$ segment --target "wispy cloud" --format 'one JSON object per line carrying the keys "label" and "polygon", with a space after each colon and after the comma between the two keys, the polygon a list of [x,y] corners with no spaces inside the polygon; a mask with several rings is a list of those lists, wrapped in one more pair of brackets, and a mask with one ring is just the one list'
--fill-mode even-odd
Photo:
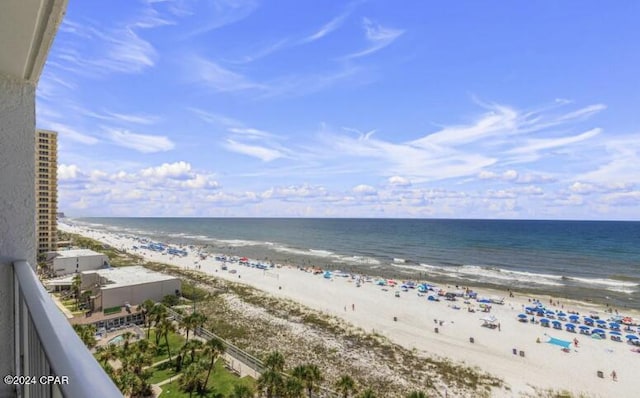
{"label": "wispy cloud", "polygon": [[193,73],[198,81],[203,83],[215,90],[219,92],[231,92],[247,90],[265,90],[266,86],[252,81],[241,74],[228,70],[214,62],[197,56],[193,56],[188,64],[191,70],[189,74]]}
{"label": "wispy cloud", "polygon": [[173,149],[175,145],[168,137],[162,136],[139,134],[125,130],[109,128],[105,128],[105,131],[112,142],[117,145],[123,147],[130,148],[142,153],[146,153],[165,152]]}
{"label": "wispy cloud", "polygon": [[284,154],[278,150],[261,146],[256,145],[252,145],[241,143],[227,138],[225,146],[230,151],[238,153],[257,158],[265,162],[269,162],[276,159],[284,157]]}
{"label": "wispy cloud", "polygon": [[303,43],[307,43],[315,41],[320,39],[324,37],[340,27],[344,22],[349,15],[351,14],[353,7],[349,7],[346,11],[335,17],[327,23],[321,27],[318,31],[304,38],[299,42]]}
{"label": "wispy cloud", "polygon": [[100,140],[95,137],[85,134],[81,133],[70,127],[64,124],[55,122],[50,122],[41,127],[50,129],[59,133],[65,138],[84,144],[91,145],[97,144]]}
{"label": "wispy cloud", "polygon": [[193,4],[189,6],[182,6],[182,11],[185,15],[197,20],[197,22],[193,22],[197,27],[189,32],[188,36],[199,35],[240,21],[248,17],[258,8],[259,4],[258,0],[211,0],[203,4],[198,2],[198,7]]}
{"label": "wispy cloud", "polygon": [[392,43],[404,33],[404,30],[383,27],[382,25],[374,22],[367,18],[363,18],[363,26],[366,38],[370,46],[363,50],[348,55],[344,58],[357,58],[372,54],[386,47]]}

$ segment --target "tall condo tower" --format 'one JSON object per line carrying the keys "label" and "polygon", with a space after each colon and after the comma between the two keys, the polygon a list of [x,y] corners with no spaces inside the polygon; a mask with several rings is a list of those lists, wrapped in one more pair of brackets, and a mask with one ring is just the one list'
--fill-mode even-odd
{"label": "tall condo tower", "polygon": [[57,133],[52,131],[38,129],[36,132],[36,169],[36,202],[37,206],[36,227],[36,232],[38,253],[56,250],[57,246]]}

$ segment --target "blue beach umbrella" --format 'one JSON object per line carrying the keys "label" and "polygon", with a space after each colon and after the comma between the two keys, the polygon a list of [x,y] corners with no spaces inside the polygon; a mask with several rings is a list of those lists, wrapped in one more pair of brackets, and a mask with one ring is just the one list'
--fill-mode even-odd
{"label": "blue beach umbrella", "polygon": [[580,318],[579,315],[578,315],[572,314],[574,315],[569,315],[569,318],[572,319],[578,319]]}
{"label": "blue beach umbrella", "polygon": [[596,323],[600,325],[606,325],[606,321],[604,320],[598,319],[600,320],[596,320]]}
{"label": "blue beach umbrella", "polygon": [[549,321],[549,319],[545,318],[541,318],[539,321],[542,323],[548,323]]}
{"label": "blue beach umbrella", "polygon": [[601,329],[596,328],[592,330],[592,333],[603,334],[605,333],[605,331]]}
{"label": "blue beach umbrella", "polygon": [[578,327],[582,330],[587,330],[591,329],[589,327],[585,325],[582,325]]}
{"label": "blue beach umbrella", "polygon": [[639,339],[639,337],[635,335],[629,334],[625,336],[628,340],[634,340]]}
{"label": "blue beach umbrella", "polygon": [[525,314],[520,314],[519,313],[518,318],[523,319],[529,317]]}
{"label": "blue beach umbrella", "polygon": [[621,332],[616,331],[612,331],[611,330],[610,335],[620,336],[622,335]]}
{"label": "blue beach umbrella", "polygon": [[568,323],[564,325],[567,330],[575,330],[575,325],[571,324],[572,323]]}
{"label": "blue beach umbrella", "polygon": [[555,325],[559,325],[563,324],[559,321],[555,320],[551,322]]}
{"label": "blue beach umbrella", "polygon": [[566,316],[566,313],[565,313],[561,311],[562,312],[557,313],[558,316]]}
{"label": "blue beach umbrella", "polygon": [[585,316],[584,319],[585,322],[594,322],[594,319]]}
{"label": "blue beach umbrella", "polygon": [[620,325],[619,324],[614,322],[615,323],[609,323],[609,327],[612,329],[619,329]]}

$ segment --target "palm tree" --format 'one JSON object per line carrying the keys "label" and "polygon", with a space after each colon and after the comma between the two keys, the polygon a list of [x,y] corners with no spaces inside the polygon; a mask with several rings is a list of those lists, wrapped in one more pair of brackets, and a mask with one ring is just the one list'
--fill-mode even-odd
{"label": "palm tree", "polygon": [[144,324],[147,328],[147,339],[151,338],[150,337],[150,331],[152,320],[152,313],[155,302],[149,299],[147,299],[138,307],[141,308],[143,316]]}
{"label": "palm tree", "polygon": [[305,386],[302,380],[297,377],[293,376],[288,378],[284,387],[284,396],[287,398],[302,398],[305,390]]}
{"label": "palm tree", "polygon": [[187,367],[184,371],[179,381],[181,388],[185,391],[189,392],[189,397],[192,397],[193,391],[197,391],[201,389],[201,375],[204,370],[200,362],[194,362]]}
{"label": "palm tree", "polygon": [[99,360],[103,361],[103,368],[108,364],[108,361],[116,359],[118,356],[118,348],[113,344],[107,344],[109,345],[99,347],[97,351]]}
{"label": "palm tree", "polygon": [[266,398],[272,398],[281,395],[284,387],[284,379],[281,373],[268,368],[260,376],[257,381],[257,386],[260,391],[265,393]]}
{"label": "palm tree", "polygon": [[77,334],[83,342],[87,347],[92,348],[96,345],[95,333],[96,329],[94,325],[86,325],[75,324],[73,327]]}
{"label": "palm tree", "polygon": [[408,398],[427,398],[427,394],[421,391],[416,390],[411,392],[405,397]]}
{"label": "palm tree", "polygon": [[186,339],[188,342],[189,338],[189,332],[192,327],[193,319],[193,313],[183,317],[182,318],[179,323],[179,327],[185,330],[186,334]]}
{"label": "palm tree", "polygon": [[355,382],[353,378],[349,375],[343,375],[336,383],[335,385],[339,392],[342,394],[343,398],[348,398],[350,394],[352,394],[356,392]]}
{"label": "palm tree", "polygon": [[152,310],[152,318],[156,329],[155,344],[159,346],[160,337],[157,332],[158,332],[158,326],[166,319],[168,315],[166,307],[160,304],[155,304]]}
{"label": "palm tree", "polygon": [[377,398],[377,396],[374,391],[370,388],[368,388],[362,392],[358,397],[361,398]]}
{"label": "palm tree", "polygon": [[76,310],[78,310],[78,305],[81,289],[81,278],[80,274],[76,272],[72,279],[72,289],[75,297],[76,303]]}
{"label": "palm tree", "polygon": [[303,382],[305,387],[307,390],[309,398],[313,397],[312,396],[312,392],[317,391],[318,387],[316,383],[320,382],[324,379],[320,370],[317,365],[313,364],[304,364],[306,365],[301,365],[294,368],[292,374]]}
{"label": "palm tree", "polygon": [[230,393],[230,398],[251,398],[254,396],[253,392],[247,385],[243,384],[236,384],[231,394]]}
{"label": "palm tree", "polygon": [[273,351],[268,355],[264,361],[264,366],[269,369],[278,372],[282,372],[284,369],[285,360],[283,355],[277,351]]}
{"label": "palm tree", "polygon": [[189,340],[191,341],[186,341],[182,348],[182,351],[186,353],[190,353],[191,362],[192,364],[195,360],[195,356],[196,352],[202,349],[203,345],[202,341],[198,340]]}
{"label": "palm tree", "polygon": [[169,319],[165,318],[161,322],[156,328],[158,330],[156,336],[157,338],[159,334],[164,336],[168,354],[170,363],[172,359],[171,354],[169,340],[169,334],[176,332],[175,325]]}
{"label": "palm tree", "polygon": [[225,352],[225,346],[223,342],[219,339],[214,337],[206,342],[205,346],[205,355],[209,356],[210,360],[205,381],[205,386],[208,385],[209,379],[217,358]]}

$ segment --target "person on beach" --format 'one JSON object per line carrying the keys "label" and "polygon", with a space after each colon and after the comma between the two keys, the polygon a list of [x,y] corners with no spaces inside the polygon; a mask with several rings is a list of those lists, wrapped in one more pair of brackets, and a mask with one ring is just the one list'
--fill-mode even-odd
{"label": "person on beach", "polygon": [[611,378],[612,376],[613,381],[617,381],[617,374],[615,370],[614,369],[611,373]]}
{"label": "person on beach", "polygon": [[352,311],[355,311],[355,304],[352,304]]}
{"label": "person on beach", "polygon": [[573,343],[574,343],[574,347],[577,348],[579,344],[578,339],[576,338],[574,338]]}

